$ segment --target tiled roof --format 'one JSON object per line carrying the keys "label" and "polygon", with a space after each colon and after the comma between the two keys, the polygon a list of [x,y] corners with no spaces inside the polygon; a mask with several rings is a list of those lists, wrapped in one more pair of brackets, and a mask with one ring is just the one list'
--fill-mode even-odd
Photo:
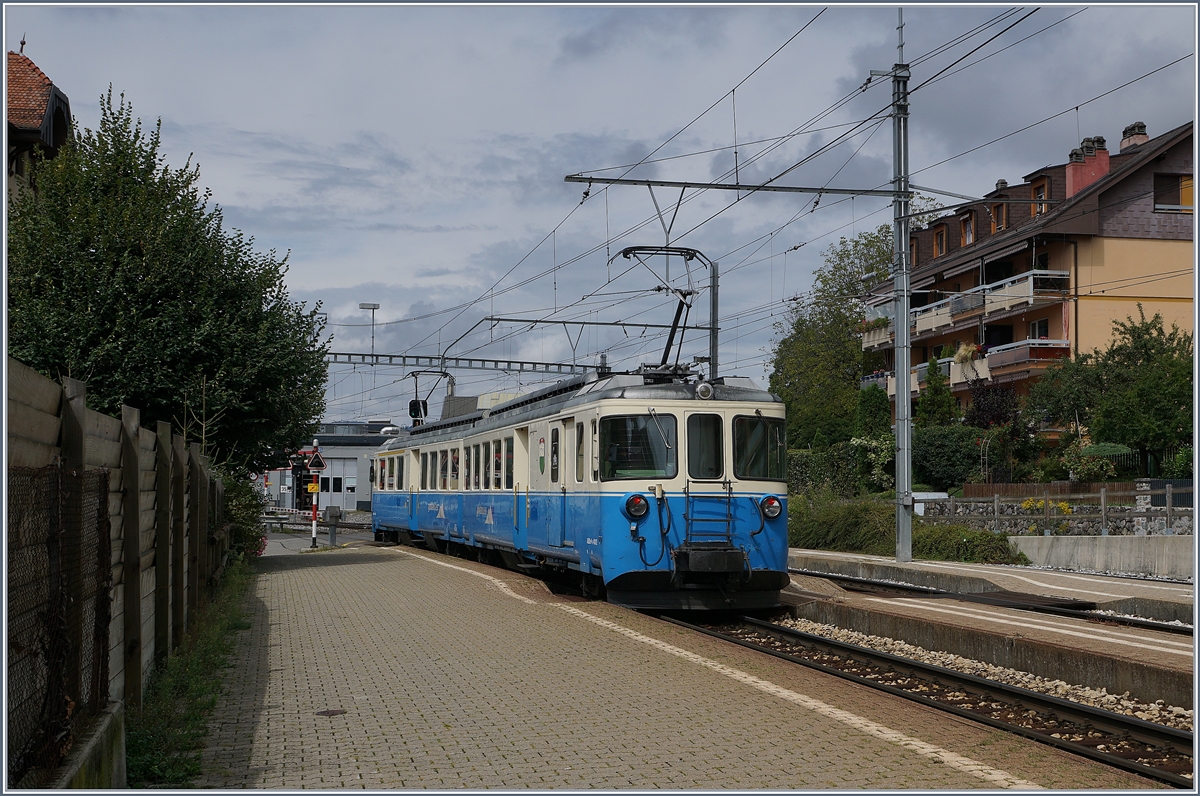
{"label": "tiled roof", "polygon": [[52,82],[29,58],[21,54],[9,51],[7,61],[7,121],[19,129],[36,130],[41,127],[51,94]]}

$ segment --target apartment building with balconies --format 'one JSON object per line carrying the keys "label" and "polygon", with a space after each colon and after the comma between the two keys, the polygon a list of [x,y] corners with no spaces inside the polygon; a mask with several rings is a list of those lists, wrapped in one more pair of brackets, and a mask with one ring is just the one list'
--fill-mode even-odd
{"label": "apartment building with balconies", "polygon": [[[1002,179],[979,201],[958,205],[910,235],[911,288],[912,382],[915,399],[935,358],[963,407],[969,402],[969,382],[974,379],[1013,386],[1022,395],[1053,360],[1108,346],[1113,320],[1138,319],[1138,303],[1149,318],[1159,312],[1166,323],[1192,332],[1194,247],[1193,206],[1193,125],[1189,123],[1152,139],[1140,121],[1125,128],[1118,153],[1111,154],[1103,137],[1085,138],[1063,164],[1037,169],[1012,186]],[[862,349],[885,352],[886,369],[863,379],[863,386],[885,383],[894,399],[894,306],[890,280],[870,289]]]}

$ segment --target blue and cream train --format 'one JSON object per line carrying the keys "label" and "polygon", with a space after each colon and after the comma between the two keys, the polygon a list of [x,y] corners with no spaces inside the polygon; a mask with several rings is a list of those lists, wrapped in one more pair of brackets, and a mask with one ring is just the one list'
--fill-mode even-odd
{"label": "blue and cream train", "polygon": [[779,592],[787,583],[786,447],[783,404],[745,377],[702,381],[687,373],[645,369],[632,373],[583,375],[482,410],[421,425],[388,441],[373,455],[373,524],[377,539],[413,542],[527,570],[548,569],[577,574],[586,592],[622,605],[654,609],[744,609],[779,605]]}

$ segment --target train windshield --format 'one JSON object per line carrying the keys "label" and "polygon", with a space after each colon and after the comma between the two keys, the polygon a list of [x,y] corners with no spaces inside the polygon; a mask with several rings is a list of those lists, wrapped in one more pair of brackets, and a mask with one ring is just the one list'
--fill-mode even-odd
{"label": "train windshield", "polygon": [[673,478],[677,472],[676,418],[670,414],[653,414],[601,418],[599,430],[600,449],[604,452],[601,462],[601,479],[605,481],[640,478]]}
{"label": "train windshield", "polygon": [[736,477],[745,479],[786,481],[786,438],[784,420],[757,415],[736,417],[733,422],[734,470]]}

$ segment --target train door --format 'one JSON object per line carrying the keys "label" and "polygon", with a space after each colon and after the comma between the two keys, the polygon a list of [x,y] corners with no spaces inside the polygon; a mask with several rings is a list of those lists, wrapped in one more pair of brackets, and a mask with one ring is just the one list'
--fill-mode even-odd
{"label": "train door", "polygon": [[506,480],[510,471],[513,475],[512,488],[514,506],[514,530],[518,532],[527,531],[529,522],[529,488],[530,432],[527,426],[514,431],[511,471],[506,462]]}
{"label": "train door", "polygon": [[567,523],[566,515],[568,483],[572,460],[566,453],[569,448],[568,440],[573,432],[573,420],[567,419],[549,423],[549,471],[550,481],[547,498],[547,541],[549,545],[559,547],[564,546]]}

